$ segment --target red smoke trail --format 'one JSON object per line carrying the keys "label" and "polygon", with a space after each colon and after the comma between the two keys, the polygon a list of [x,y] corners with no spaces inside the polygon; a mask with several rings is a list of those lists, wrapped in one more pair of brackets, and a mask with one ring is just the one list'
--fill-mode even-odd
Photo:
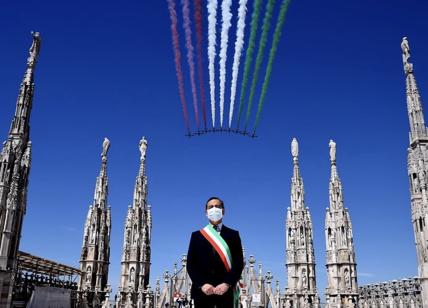
{"label": "red smoke trail", "polygon": [[195,11],[194,14],[196,28],[196,32],[197,44],[196,43],[197,51],[197,56],[198,74],[199,84],[201,99],[203,117],[205,129],[207,129],[206,105],[206,99],[204,87],[203,71],[202,54],[202,41],[203,37],[202,18],[202,7],[201,0],[194,0]]}
{"label": "red smoke trail", "polygon": [[192,35],[189,4],[189,0],[182,0],[183,23],[183,27],[185,32],[186,45],[187,51],[187,59],[189,67],[191,87],[196,123],[199,130],[200,126],[199,121],[199,113],[198,108],[197,93],[195,79],[195,67],[193,55],[193,50],[194,50],[191,37]]}
{"label": "red smoke trail", "polygon": [[179,44],[179,36],[177,28],[177,17],[174,0],[167,0],[168,5],[168,9],[170,14],[171,23],[172,41],[174,53],[174,58],[176,69],[176,73],[178,82],[179,94],[183,110],[183,114],[186,128],[190,134],[190,129],[189,120],[186,102],[185,96],[183,75],[181,65],[181,54]]}

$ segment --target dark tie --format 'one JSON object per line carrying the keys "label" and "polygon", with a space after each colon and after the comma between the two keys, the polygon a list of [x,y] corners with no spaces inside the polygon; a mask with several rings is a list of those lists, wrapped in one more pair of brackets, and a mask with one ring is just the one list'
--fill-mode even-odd
{"label": "dark tie", "polygon": [[214,225],[214,229],[218,232],[220,231],[219,228],[219,226],[218,225]]}

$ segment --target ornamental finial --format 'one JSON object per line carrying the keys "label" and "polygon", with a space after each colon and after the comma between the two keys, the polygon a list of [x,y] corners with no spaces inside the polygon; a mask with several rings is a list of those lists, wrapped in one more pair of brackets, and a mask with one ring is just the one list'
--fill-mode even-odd
{"label": "ornamental finial", "polygon": [[331,139],[329,143],[330,151],[330,159],[332,163],[335,163],[336,159],[336,143],[332,140]]}
{"label": "ornamental finial", "polygon": [[108,150],[109,150],[110,144],[110,142],[108,138],[104,138],[103,144],[103,148],[102,155],[101,155],[103,159],[106,159]]}
{"label": "ornamental finial", "polygon": [[29,50],[29,56],[27,60],[27,65],[31,67],[34,66],[36,60],[38,56],[40,49],[40,44],[41,40],[40,33],[38,32],[32,32],[34,31],[31,32],[33,39],[33,41],[31,46]]}
{"label": "ornamental finial", "polygon": [[407,37],[403,37],[401,44],[402,54],[404,69],[405,73],[407,74],[412,73],[413,69],[413,64],[409,63],[410,53],[409,41],[408,43]]}
{"label": "ornamental finial", "polygon": [[139,149],[141,154],[140,158],[141,160],[145,159],[147,147],[148,147],[148,143],[146,139],[144,138],[146,137],[142,137],[142,138],[139,143]]}
{"label": "ornamental finial", "polygon": [[298,143],[296,138],[293,138],[291,145],[291,151],[293,158],[293,159],[297,159],[299,154],[299,150]]}

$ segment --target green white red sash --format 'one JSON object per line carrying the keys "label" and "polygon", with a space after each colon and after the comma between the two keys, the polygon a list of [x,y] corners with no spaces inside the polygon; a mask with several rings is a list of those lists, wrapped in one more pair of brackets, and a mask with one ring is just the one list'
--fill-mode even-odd
{"label": "green white red sash", "polygon": [[[228,245],[225,241],[221,236],[220,233],[215,230],[211,224],[208,224],[207,226],[200,230],[201,233],[204,237],[213,247],[219,255],[225,267],[228,272],[232,269],[232,258],[230,250]],[[234,308],[240,307],[239,306],[240,291],[238,284],[233,288]]]}
{"label": "green white red sash", "polygon": [[228,245],[220,235],[219,232],[216,231],[211,224],[208,224],[207,226],[200,230],[201,234],[207,239],[219,255],[225,267],[228,272],[231,270],[232,264],[232,258],[230,250]]}

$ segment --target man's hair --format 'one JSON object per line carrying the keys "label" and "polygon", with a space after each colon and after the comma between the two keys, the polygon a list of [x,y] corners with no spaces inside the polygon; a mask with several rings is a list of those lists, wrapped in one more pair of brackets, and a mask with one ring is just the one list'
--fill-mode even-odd
{"label": "man's hair", "polygon": [[209,202],[212,200],[218,200],[220,203],[223,209],[224,209],[224,204],[223,200],[222,200],[218,197],[214,196],[212,197],[211,197],[207,200],[205,205],[205,209],[207,209],[208,203]]}

